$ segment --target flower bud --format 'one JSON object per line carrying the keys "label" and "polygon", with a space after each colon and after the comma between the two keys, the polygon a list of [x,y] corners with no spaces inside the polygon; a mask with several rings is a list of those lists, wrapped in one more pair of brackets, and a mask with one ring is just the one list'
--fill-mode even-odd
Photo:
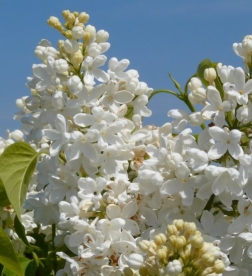
{"label": "flower bud", "polygon": [[81,12],[78,16],[78,18],[80,23],[84,23],[84,24],[88,22],[89,18],[89,15],[85,12]]}
{"label": "flower bud", "polygon": [[154,236],[154,240],[155,244],[159,246],[165,243],[166,241],[166,236],[162,233],[159,234]]}
{"label": "flower bud", "polygon": [[195,77],[191,78],[191,79],[189,83],[188,82],[188,87],[190,91],[196,90],[197,88],[202,87],[202,83],[201,80]]}
{"label": "flower bud", "polygon": [[74,14],[73,13],[69,13],[67,17],[66,18],[66,22],[71,25],[72,24],[74,23],[76,18]]}
{"label": "flower bud", "polygon": [[223,261],[219,260],[216,260],[213,267],[213,271],[217,274],[218,274],[222,273],[225,269],[225,265],[224,265]]}
{"label": "flower bud", "polygon": [[193,235],[190,240],[191,243],[193,247],[197,248],[201,248],[203,245],[204,241],[201,235]]}
{"label": "flower bud", "polygon": [[70,13],[70,11],[68,10],[63,10],[62,13],[63,18],[66,19]]}
{"label": "flower bud", "polygon": [[78,51],[79,49],[79,45],[77,41],[72,39],[70,40],[68,39],[64,41],[64,47],[66,52],[72,54]]}
{"label": "flower bud", "polygon": [[177,219],[179,220],[174,220],[173,223],[176,227],[178,231],[181,231],[183,229],[184,225],[184,221],[181,219]]}
{"label": "flower bud", "polygon": [[47,21],[48,25],[52,27],[56,27],[55,26],[59,21],[59,19],[57,17],[51,16],[50,17]]}
{"label": "flower bud", "polygon": [[185,233],[194,234],[196,230],[196,226],[195,223],[191,222],[185,222],[184,225],[184,231]]}
{"label": "flower bud", "polygon": [[206,266],[212,266],[214,264],[215,260],[214,256],[213,255],[209,253],[206,253],[202,255],[201,258],[202,264],[204,264]]}
{"label": "flower bud", "polygon": [[184,247],[186,244],[186,238],[184,236],[181,236],[177,237],[177,247],[180,248]]}
{"label": "flower bud", "polygon": [[71,60],[74,66],[77,67],[83,62],[83,56],[80,50],[76,52],[75,52],[72,57]]}
{"label": "flower bud", "polygon": [[22,140],[24,135],[22,131],[18,130],[16,130],[12,132],[11,131],[10,138],[13,139],[17,141],[21,141]]}
{"label": "flower bud", "polygon": [[68,31],[64,32],[65,37],[69,39],[72,39],[72,34],[71,30],[66,30]]}
{"label": "flower bud", "polygon": [[205,80],[206,80],[211,84],[213,84],[214,80],[215,80],[217,75],[216,76],[216,72],[214,68],[208,68],[204,70],[204,76]]}
{"label": "flower bud", "polygon": [[192,91],[193,96],[198,103],[202,102],[206,100],[206,89],[202,87],[201,87],[197,88],[198,89]]}
{"label": "flower bud", "polygon": [[147,252],[150,246],[150,241],[146,240],[143,240],[139,242],[139,247],[143,252]]}
{"label": "flower bud", "polygon": [[167,236],[174,235],[175,235],[179,232],[178,231],[175,225],[167,225]]}
{"label": "flower bud", "polygon": [[170,261],[166,267],[166,272],[169,273],[167,274],[172,276],[179,275],[182,271],[182,266],[179,260],[173,260],[171,263]]}
{"label": "flower bud", "polygon": [[248,53],[252,52],[252,35],[248,35],[246,36],[245,36],[242,42],[242,48],[246,51],[244,52]]}
{"label": "flower bud", "polygon": [[166,250],[162,248],[163,249],[158,249],[157,252],[158,257],[162,260],[166,260],[167,258],[167,250]]}
{"label": "flower bud", "polygon": [[177,237],[174,235],[170,235],[172,236],[169,236],[168,240],[171,244],[172,246],[176,246],[177,244]]}
{"label": "flower bud", "polygon": [[96,30],[94,26],[90,25],[87,25],[85,29],[85,33],[86,32],[90,34],[90,38],[93,39],[94,38],[96,34]]}
{"label": "flower bud", "polygon": [[142,266],[144,262],[144,258],[143,256],[139,254],[134,253],[130,255],[128,260],[127,262],[130,268],[132,268],[136,270],[137,270]]}
{"label": "flower bud", "polygon": [[96,34],[96,42],[99,43],[105,42],[107,41],[109,37],[109,33],[107,31],[103,30],[99,30]]}
{"label": "flower bud", "polygon": [[83,28],[84,27],[78,26],[76,26],[72,28],[72,36],[74,39],[78,39],[83,38],[85,32]]}
{"label": "flower bud", "polygon": [[59,60],[56,60],[54,64],[54,68],[57,73],[63,73],[67,71],[68,69],[68,64],[66,60],[62,59],[57,59]]}

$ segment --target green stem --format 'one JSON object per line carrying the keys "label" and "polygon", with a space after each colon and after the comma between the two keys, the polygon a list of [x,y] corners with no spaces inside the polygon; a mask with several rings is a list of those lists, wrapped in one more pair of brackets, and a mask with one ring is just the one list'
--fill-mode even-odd
{"label": "green stem", "polygon": [[171,90],[161,89],[157,90],[154,90],[149,97],[149,102],[151,98],[155,95],[161,93],[167,93],[175,96],[178,97],[178,94],[175,92]]}
{"label": "green stem", "polygon": [[56,224],[52,224],[52,243],[53,259],[53,268],[55,275],[57,271],[57,261],[56,250],[55,246],[54,241],[56,234]]}

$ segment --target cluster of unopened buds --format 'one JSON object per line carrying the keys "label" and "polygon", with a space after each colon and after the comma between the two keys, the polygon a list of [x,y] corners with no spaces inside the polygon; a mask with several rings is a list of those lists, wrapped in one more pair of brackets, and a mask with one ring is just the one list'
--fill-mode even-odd
{"label": "cluster of unopened buds", "polygon": [[154,236],[153,240],[143,240],[139,242],[138,247],[147,255],[142,255],[135,253],[129,256],[129,266],[138,270],[141,276],[162,275],[182,275],[186,276],[191,275],[197,276],[198,275],[220,275],[225,269],[225,265],[221,258],[220,248],[212,244],[214,243],[205,242],[201,234],[197,229],[195,223],[189,223],[182,220],[174,220],[172,224],[167,226],[166,234],[161,233]]}
{"label": "cluster of unopened buds", "polygon": [[[59,265],[53,265],[56,276],[71,275],[103,275],[107,276],[132,275],[158,275],[203,276],[208,275],[239,276],[248,275],[252,269],[252,176],[251,172],[252,160],[251,148],[252,108],[251,97],[252,89],[251,36],[246,36],[242,43],[234,43],[234,51],[243,59],[244,69],[204,60],[182,90],[174,78],[170,76],[177,90],[153,90],[140,80],[137,70],[128,69],[129,61],[125,59],[110,58],[106,69],[107,57],[103,54],[110,48],[108,32],[101,30],[97,31],[94,26],[88,24],[89,14],[65,10],[62,14],[65,22],[61,23],[57,17],[49,17],[48,24],[64,35],[64,40],[59,40],[57,50],[44,38],[36,48],[35,53],[42,63],[32,65],[32,76],[28,78],[27,86],[32,94],[17,100],[17,106],[22,110],[14,116],[22,122],[22,128],[8,134],[7,140],[0,139],[0,154],[9,145],[17,141],[27,141],[39,154],[37,166],[29,185],[21,217],[28,240],[38,246],[42,236],[52,248]],[[160,126],[143,126],[142,118],[152,116],[147,104],[156,93],[168,93],[182,100],[190,111],[174,109],[167,112],[172,121]],[[12,210],[10,206],[0,209],[0,225],[11,238],[18,252],[25,253],[26,248],[15,232]]]}

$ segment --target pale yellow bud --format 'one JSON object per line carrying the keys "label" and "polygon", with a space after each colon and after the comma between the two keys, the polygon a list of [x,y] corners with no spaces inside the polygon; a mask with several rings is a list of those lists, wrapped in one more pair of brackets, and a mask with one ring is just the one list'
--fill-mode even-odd
{"label": "pale yellow bud", "polygon": [[165,243],[166,241],[166,236],[162,233],[159,234],[154,237],[154,242],[157,244],[155,245],[159,245],[159,246]]}
{"label": "pale yellow bud", "polygon": [[90,33],[86,32],[85,31],[83,38],[84,41],[87,46],[90,42],[91,38],[91,37]]}
{"label": "pale yellow bud", "polygon": [[150,247],[154,250],[152,251],[156,251],[157,250],[157,246],[155,242],[154,241],[150,241]]}
{"label": "pale yellow bud", "polygon": [[66,38],[71,39],[72,38],[72,34],[71,30],[67,30],[64,34]]}
{"label": "pale yellow bud", "polygon": [[194,235],[192,236],[190,241],[193,247],[197,248],[201,248],[203,246],[204,242],[203,238],[201,237],[203,236],[198,235]]}
{"label": "pale yellow bud", "polygon": [[175,235],[179,232],[178,231],[175,225],[167,225],[167,233],[168,237],[170,235]]}
{"label": "pale yellow bud", "polygon": [[209,267],[213,265],[215,261],[215,259],[213,255],[209,253],[206,253],[202,255],[201,258],[202,264],[205,266],[209,266]]}
{"label": "pale yellow bud", "polygon": [[158,249],[157,252],[158,257],[162,260],[168,259],[167,258],[167,250],[166,250],[162,248],[163,249]]}
{"label": "pale yellow bud", "polygon": [[52,27],[56,27],[55,26],[59,21],[59,19],[57,17],[51,16],[50,17],[47,21],[48,25]]}
{"label": "pale yellow bud", "polygon": [[64,41],[63,40],[59,40],[58,43],[58,48],[61,54],[66,52],[64,46]]}
{"label": "pale yellow bud", "polygon": [[219,260],[216,260],[213,267],[213,271],[217,274],[218,274],[222,273],[225,269],[225,265],[224,265],[223,261]]}
{"label": "pale yellow bud", "polygon": [[84,24],[88,22],[89,18],[89,15],[87,13],[83,12],[81,12],[78,17],[80,23],[84,23]]}
{"label": "pale yellow bud", "polygon": [[61,32],[61,31],[65,30],[64,29],[60,21],[56,23],[55,22],[54,28]]}
{"label": "pale yellow bud", "polygon": [[176,246],[177,242],[177,237],[175,235],[171,235],[168,239],[168,240],[171,244],[172,246]]}
{"label": "pale yellow bud", "polygon": [[76,19],[79,15],[79,12],[75,11],[73,13]]}
{"label": "pale yellow bud", "polygon": [[74,66],[79,66],[83,61],[83,56],[80,50],[76,52],[75,52],[72,57],[71,60]]}
{"label": "pale yellow bud", "polygon": [[173,223],[179,231],[183,229],[184,225],[184,221],[181,219],[177,220],[174,220]]}
{"label": "pale yellow bud", "polygon": [[150,246],[150,241],[146,240],[141,240],[143,241],[140,241],[138,246],[139,246],[140,249],[144,252],[148,251],[148,250]]}
{"label": "pale yellow bud", "polygon": [[186,244],[186,238],[184,236],[181,236],[177,237],[177,247],[180,248],[184,247]]}
{"label": "pale yellow bud", "polygon": [[216,78],[217,74],[216,76],[216,72],[214,68],[208,68],[204,70],[204,76],[205,80],[206,80],[211,84],[213,83]]}
{"label": "pale yellow bud", "polygon": [[62,17],[63,15],[64,19],[66,19],[70,13],[70,11],[68,10],[63,10],[62,13]]}
{"label": "pale yellow bud", "polygon": [[189,234],[194,234],[195,230],[196,232],[196,227],[195,223],[191,222],[184,222],[184,231]]}
{"label": "pale yellow bud", "polygon": [[75,17],[73,13],[70,13],[66,18],[66,22],[71,25],[75,22]]}

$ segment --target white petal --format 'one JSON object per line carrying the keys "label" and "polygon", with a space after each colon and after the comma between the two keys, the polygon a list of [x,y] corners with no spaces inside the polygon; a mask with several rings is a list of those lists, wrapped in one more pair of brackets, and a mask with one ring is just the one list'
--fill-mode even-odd
{"label": "white petal", "polygon": [[211,104],[212,105],[216,108],[220,108],[219,107],[222,103],[221,96],[220,98],[220,93],[216,88],[212,86],[208,86],[207,89],[207,97]]}
{"label": "white petal", "polygon": [[74,123],[77,125],[84,127],[89,126],[94,124],[97,120],[93,115],[88,114],[84,114],[80,113],[80,114],[75,115],[73,118]]}
{"label": "white petal", "polygon": [[241,147],[239,146],[241,145],[235,144],[231,143],[233,144],[228,145],[228,150],[230,154],[234,159],[238,160],[240,156],[241,157],[243,155],[243,151]]}
{"label": "white petal", "polygon": [[228,229],[228,233],[233,234],[238,234],[243,231],[246,225],[245,222],[245,217],[242,215],[241,215],[233,221],[229,226]]}
{"label": "white petal", "polygon": [[217,143],[211,147],[208,153],[208,156],[211,160],[218,159],[222,156],[224,155],[227,150],[228,146],[227,148],[227,143],[221,142],[219,142]]}
{"label": "white petal", "polygon": [[227,131],[226,133],[222,128],[215,126],[209,128],[209,133],[213,139],[214,139],[218,141],[226,141],[228,137]]}
{"label": "white petal", "polygon": [[119,91],[114,94],[114,100],[121,104],[131,102],[134,97],[135,96],[128,91],[124,90],[121,91]]}

